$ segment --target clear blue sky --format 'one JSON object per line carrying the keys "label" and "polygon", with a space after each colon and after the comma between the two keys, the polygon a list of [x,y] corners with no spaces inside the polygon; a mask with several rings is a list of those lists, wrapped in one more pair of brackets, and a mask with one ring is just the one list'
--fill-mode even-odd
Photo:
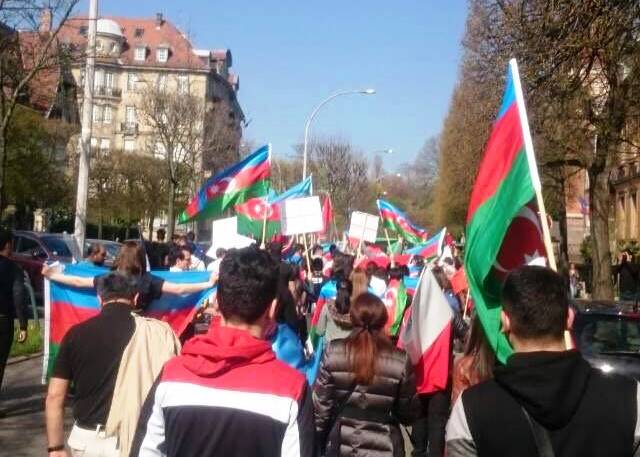
{"label": "clear blue sky", "polygon": [[[338,1],[268,0],[229,0],[220,2],[208,0],[100,0],[100,14],[151,17],[159,11],[191,36],[199,48],[228,48],[232,50],[235,71],[240,75],[239,99],[250,124],[243,135],[257,144],[272,142],[276,154],[292,155],[293,145],[302,141],[305,119],[316,104],[335,90],[374,87],[378,95],[341,97],[322,110],[313,125],[312,132],[322,135],[337,135],[347,139],[364,153],[392,147],[396,152],[384,162],[389,170],[412,159],[427,138],[439,132],[456,78],[467,7],[465,0]],[[83,0],[82,11],[88,10],[88,0]]]}

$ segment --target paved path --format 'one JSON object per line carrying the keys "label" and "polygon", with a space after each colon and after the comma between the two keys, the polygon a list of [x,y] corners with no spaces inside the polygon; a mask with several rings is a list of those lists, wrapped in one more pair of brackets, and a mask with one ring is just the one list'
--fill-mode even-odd
{"label": "paved path", "polygon": [[[44,421],[44,388],[41,384],[42,356],[38,356],[27,360],[10,361],[5,371],[5,377],[0,395],[0,410],[7,415],[0,419],[0,455],[10,455],[14,457],[32,457],[46,455],[46,441]],[[70,411],[68,408],[66,421],[67,431],[71,425]]]}

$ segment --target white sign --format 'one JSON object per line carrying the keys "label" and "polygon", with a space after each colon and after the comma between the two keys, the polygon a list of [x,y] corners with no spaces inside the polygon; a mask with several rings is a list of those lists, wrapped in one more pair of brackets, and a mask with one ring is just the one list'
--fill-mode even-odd
{"label": "white sign", "polygon": [[211,258],[216,259],[216,251],[220,248],[226,249],[246,247],[256,242],[250,238],[241,235],[237,233],[237,217],[234,216],[229,218],[214,220],[212,226],[212,247],[207,251],[206,255]]}
{"label": "white sign", "polygon": [[319,232],[323,230],[323,221],[320,200],[318,196],[284,200],[281,213],[281,230],[282,234],[287,236],[292,235]]}
{"label": "white sign", "polygon": [[352,213],[350,225],[348,233],[350,238],[353,239],[362,240],[368,242],[375,243],[377,239],[377,235],[379,220],[379,216],[356,211]]}

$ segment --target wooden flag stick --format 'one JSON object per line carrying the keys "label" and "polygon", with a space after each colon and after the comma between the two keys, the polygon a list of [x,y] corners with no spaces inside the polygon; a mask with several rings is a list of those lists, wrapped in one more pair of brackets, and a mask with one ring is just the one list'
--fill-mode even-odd
{"label": "wooden flag stick", "polygon": [[392,249],[388,230],[385,226],[384,231],[388,246],[388,253],[390,257],[391,263],[391,268],[395,268],[395,265],[394,254],[392,251]]}
{"label": "wooden flag stick", "polygon": [[308,278],[311,278],[311,270],[310,259],[309,248],[307,244],[307,239],[306,234],[303,234],[304,245],[305,249],[305,253],[307,266],[307,270]]}
{"label": "wooden flag stick", "polygon": [[266,235],[266,227],[267,219],[268,209],[266,206],[264,209],[263,223],[262,230],[262,244],[261,248],[264,249],[266,245],[266,239],[265,241]]}
{"label": "wooden flag stick", "polygon": [[536,198],[542,229],[545,247],[550,268],[556,271],[557,269],[546,211],[542,194],[542,186],[539,174],[532,141],[520,78],[516,59],[511,59],[509,63],[513,79],[518,110],[520,116],[526,155],[530,174]]}

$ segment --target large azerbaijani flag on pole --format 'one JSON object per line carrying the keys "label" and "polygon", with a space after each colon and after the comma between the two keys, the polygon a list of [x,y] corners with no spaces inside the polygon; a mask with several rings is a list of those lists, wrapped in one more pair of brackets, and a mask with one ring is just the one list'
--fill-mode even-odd
{"label": "large azerbaijani flag on pole", "polygon": [[499,360],[504,363],[512,351],[507,339],[500,331],[501,293],[502,283],[508,272],[525,264],[545,264],[548,257],[551,268],[556,268],[552,250],[545,247],[551,244],[541,191],[541,185],[534,154],[516,60],[512,59],[510,63],[502,103],[487,144],[485,153],[481,162],[469,203],[467,218],[465,256],[465,271],[475,306],[489,342],[495,351]]}
{"label": "large azerbaijani flag on pole", "polygon": [[[71,327],[99,314],[100,306],[94,289],[80,289],[47,280],[45,280],[45,343],[43,363],[43,382],[48,378],[54,366],[60,343]],[[167,322],[179,337],[193,318],[197,309],[203,305],[205,301],[211,299],[216,290],[211,289],[200,292],[182,295],[169,294],[163,293],[159,300],[154,300],[143,314]],[[181,272],[155,271],[151,273],[165,280],[177,283],[192,283],[205,282],[209,280],[210,272]],[[108,273],[107,269],[81,265],[66,265],[64,274],[87,277],[92,277]]]}
{"label": "large azerbaijani flag on pole", "polygon": [[262,196],[268,193],[269,186],[271,149],[270,145],[265,145],[241,161],[224,170],[208,179],[179,216],[179,223],[185,223],[192,220],[211,218],[221,215],[224,211],[232,205],[243,202],[252,197]]}
{"label": "large azerbaijani flag on pole", "polygon": [[406,214],[398,208],[386,201],[378,198],[377,203],[379,213],[383,223],[383,227],[387,228],[396,232],[409,242],[414,244],[418,244],[422,243],[426,240],[428,235],[426,230],[412,223]]}
{"label": "large azerbaijani flag on pole", "polygon": [[237,216],[238,232],[245,235],[250,235],[257,239],[261,239],[264,231],[266,241],[280,232],[281,224],[281,205],[287,199],[304,197],[309,195],[311,191],[312,181],[312,176],[309,177],[279,195],[274,195],[269,198],[253,198],[241,204],[235,206]]}

